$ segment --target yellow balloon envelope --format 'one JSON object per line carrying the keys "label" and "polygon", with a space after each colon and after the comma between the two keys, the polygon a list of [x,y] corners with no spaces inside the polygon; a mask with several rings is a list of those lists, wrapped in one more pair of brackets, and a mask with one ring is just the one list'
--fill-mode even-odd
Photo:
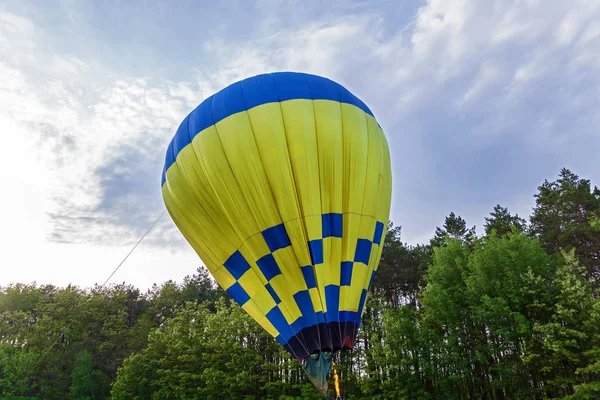
{"label": "yellow balloon envelope", "polygon": [[376,273],[387,228],[391,197],[391,171],[389,150],[385,135],[368,107],[341,85],[323,77],[302,73],[281,72],[255,76],[232,84],[204,101],[183,120],[168,148],[162,179],[162,192],[165,204],[174,222],[216,280],[236,302],[297,359],[303,362],[315,384],[323,391],[323,380],[313,375],[329,371],[330,356],[320,372],[305,363],[335,351],[353,349],[367,294]]}

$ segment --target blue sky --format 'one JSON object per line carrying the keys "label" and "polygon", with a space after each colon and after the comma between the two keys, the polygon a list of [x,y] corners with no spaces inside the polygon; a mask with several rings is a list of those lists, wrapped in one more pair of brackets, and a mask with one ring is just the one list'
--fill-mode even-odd
{"label": "blue sky", "polygon": [[[237,79],[268,71],[297,70],[328,76],[349,88],[371,107],[390,140],[394,178],[392,220],[402,226],[403,240],[412,243],[426,242],[452,210],[482,231],[484,218],[497,202],[524,217],[530,214],[536,187],[546,179],[554,179],[564,166],[600,185],[600,107],[600,3],[596,1],[475,0],[387,1],[225,1],[221,2],[87,1],[7,1],[0,4],[0,122],[4,189],[0,202],[5,218],[1,241],[8,246],[3,256],[0,286],[13,281],[88,285],[103,281],[164,208],[160,195],[160,176],[165,148],[181,120],[204,98]],[[201,263],[166,216],[113,279],[145,287],[170,279],[181,280]]]}

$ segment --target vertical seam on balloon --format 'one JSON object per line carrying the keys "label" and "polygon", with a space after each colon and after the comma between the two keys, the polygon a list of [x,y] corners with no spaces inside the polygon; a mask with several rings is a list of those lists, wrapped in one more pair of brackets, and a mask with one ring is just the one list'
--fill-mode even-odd
{"label": "vertical seam on balloon", "polygon": [[[248,202],[248,201],[236,176],[220,136],[218,128],[215,122],[214,113],[214,98],[217,96],[213,96],[211,103],[211,113],[213,125],[216,132],[216,136],[220,144],[226,161],[231,172],[232,176],[236,183],[245,201]],[[249,238],[254,236],[260,232],[260,226],[254,214],[255,213],[250,213],[253,219],[259,232],[243,240],[237,250],[241,248]],[[222,207],[228,218],[231,224],[232,220],[229,214],[226,210],[223,204],[215,190],[209,177],[209,180],[221,207]],[[227,103],[226,91],[224,94],[225,98],[225,102]]]}
{"label": "vertical seam on balloon", "polygon": [[[382,234],[382,237],[378,245],[376,254],[371,254],[369,265],[373,264],[373,268],[370,269],[363,283],[363,287],[366,291],[365,296],[365,301],[363,305],[363,310],[366,310],[366,302],[370,289],[368,286],[376,265],[377,265],[381,256],[382,249],[385,236],[385,230]],[[387,146],[385,140],[385,136],[381,128],[378,123],[379,130],[376,131],[380,138],[380,143],[381,155],[385,151]],[[387,203],[382,201],[381,196],[378,196],[378,202],[375,214],[379,214],[379,209]],[[380,157],[380,168],[381,174],[385,174],[385,162],[383,161],[383,157]],[[360,309],[356,319],[357,330],[362,316],[361,310]],[[382,181],[380,178],[380,191],[383,186]],[[382,221],[382,223],[387,223],[386,221]]]}
{"label": "vertical seam on balloon", "polygon": [[[187,209],[178,198],[178,196],[174,190],[173,190],[170,185],[167,188],[169,193],[171,201],[173,202],[173,206],[177,207],[179,211]],[[178,213],[182,215],[181,219],[185,220],[187,224],[192,225],[189,218],[183,217],[183,213]],[[173,213],[169,209],[169,214],[175,223],[176,218],[173,217]],[[183,231],[182,234],[187,241],[190,242],[189,238]],[[198,251],[195,246],[190,243],[196,252]],[[175,167],[179,169],[179,165],[174,162]],[[214,252],[211,252],[213,256],[214,256]],[[201,246],[204,247],[206,246]]]}
{"label": "vertical seam on balloon", "polygon": [[[174,158],[171,168],[174,166],[179,170],[181,177],[189,183],[189,179],[183,171],[180,164],[177,160],[179,157],[180,152],[177,153],[177,156],[175,156],[174,147],[175,138],[173,138],[172,143],[169,147],[169,149],[172,153]],[[165,184],[168,184],[167,189],[173,202],[175,206],[182,210],[186,208],[183,204],[179,198],[178,194],[174,191],[169,182],[165,181]],[[189,219],[182,216],[181,218],[187,221],[187,223],[191,223]],[[175,222],[175,218],[173,218],[173,214],[169,210],[169,213]],[[228,239],[234,248],[236,246]],[[189,242],[187,235],[183,235]],[[202,205],[198,203],[201,209]],[[191,246],[195,249],[197,247]],[[186,117],[186,119],[190,119]],[[176,138],[177,132],[175,136]],[[214,251],[213,254],[214,257]]]}
{"label": "vertical seam on balloon", "polygon": [[[319,189],[319,198],[321,215],[323,215],[323,201],[322,197],[321,176],[321,169],[319,153],[319,148],[318,131],[316,118],[316,114],[314,104],[314,99],[310,99],[313,112],[314,132],[315,130],[317,152],[316,153],[316,163],[318,171]],[[318,287],[320,286],[319,281],[318,275],[315,266],[311,263],[315,277]],[[319,297],[321,301],[323,311],[327,308],[323,306],[327,304],[324,304],[325,299],[321,298],[320,290],[319,293]],[[325,311],[324,311],[324,317],[326,324],[330,323],[327,320]],[[325,294],[325,287],[323,286],[323,294]],[[324,285],[324,281],[320,284]]]}
{"label": "vertical seam on balloon", "polygon": [[[314,130],[316,138],[316,145],[317,149],[316,156],[316,163],[318,170],[319,192],[319,196],[321,215],[323,215],[323,201],[322,197],[321,176],[321,169],[319,153],[318,126],[317,128],[316,113],[314,103],[314,98],[310,100],[311,104],[313,113]],[[327,320],[326,303],[326,299],[321,297],[321,291],[317,290],[321,304],[321,307],[323,311],[323,317],[325,321],[326,329],[328,329],[328,325],[330,321]],[[319,280],[316,268],[311,261],[311,265],[313,268],[313,272],[317,284],[317,288],[320,289],[320,286],[323,286],[323,294],[325,297],[325,289],[324,282],[319,283]],[[309,88],[310,91],[310,85]],[[319,335],[320,338],[320,332]]]}
{"label": "vertical seam on balloon", "polygon": [[[287,132],[285,128],[285,119],[283,111],[281,104],[281,99],[279,95],[279,92],[275,84],[278,96],[278,105],[283,125],[284,135],[288,157],[290,164],[290,168],[292,175],[293,183],[296,195],[295,197],[300,219],[304,228],[304,235],[305,243],[308,243],[308,236],[306,226],[306,221],[303,217],[304,213],[303,212],[302,205],[297,195],[298,191],[296,184],[296,176],[294,170],[293,164],[291,160],[291,154],[287,137]],[[303,274],[301,270],[302,266],[298,260],[298,256],[294,250],[292,245],[292,250],[295,254],[298,265],[303,277]],[[306,340],[302,334],[301,334],[304,346],[310,356],[310,351],[306,347]],[[310,289],[308,288],[308,284],[304,278],[307,289],[310,299]],[[319,340],[319,351],[321,348],[321,344],[320,335],[317,335]],[[314,313],[316,319],[316,312],[311,304]],[[302,318],[306,318],[305,317],[302,313]],[[317,325],[318,327],[318,320]]]}
{"label": "vertical seam on balloon", "polygon": [[[215,130],[217,134],[217,139],[218,139],[232,176],[236,183],[240,193],[247,204],[249,210],[250,208],[249,204],[247,197],[242,189],[242,187],[235,174],[224,146],[221,139],[214,116],[214,98],[217,96],[213,96],[211,104],[211,113],[213,125]],[[211,186],[221,206],[231,225],[233,230],[235,231],[235,224],[229,213],[227,213],[226,207],[224,207],[219,195],[215,189],[214,191],[214,186],[211,181]],[[243,240],[237,250],[241,248],[248,239],[260,233],[261,232],[260,225],[257,220],[253,212],[250,213],[250,214],[256,226],[258,232],[254,234]],[[230,88],[226,88],[224,94],[225,102],[227,105],[227,99],[226,92]],[[223,118],[219,121],[224,121],[226,118]],[[228,118],[236,114],[231,114]],[[241,88],[241,81],[239,84]]]}
{"label": "vertical seam on balloon", "polygon": [[[268,74],[272,81],[277,94],[277,102],[279,107],[282,120],[284,132],[285,136],[285,124],[283,118],[283,114],[281,110],[281,98],[274,78],[272,74]],[[299,336],[299,341],[302,345],[306,352],[310,354],[310,353],[307,347],[306,340],[300,329],[295,336]],[[294,255],[296,256],[296,261],[300,270],[300,274],[302,274],[301,270],[301,266],[299,261],[294,251]],[[257,137],[254,135],[254,130],[252,127],[252,131],[255,142]],[[272,192],[272,189],[269,180],[267,176],[267,181]],[[248,117],[252,126],[252,122],[248,113]],[[283,219],[280,213],[280,218],[283,224]],[[259,150],[259,155],[262,161],[262,157]],[[287,146],[287,136],[286,138],[286,148]],[[291,324],[295,324],[294,320]],[[295,185],[295,179],[294,181],[294,187]],[[276,198],[275,203],[277,204]],[[302,319],[304,316],[302,314]],[[285,275],[284,278],[285,281]],[[245,102],[245,97],[244,100]],[[258,149],[258,144],[257,147]],[[288,153],[289,155],[289,150]],[[279,208],[278,211],[279,213]],[[292,248],[293,250],[293,245]],[[308,291],[308,286],[307,289]]]}
{"label": "vertical seam on balloon", "polygon": [[[186,117],[187,123],[186,129],[187,133],[190,138],[190,142],[186,146],[191,146],[193,154],[198,162],[200,168],[202,168],[201,161],[197,154],[195,149],[192,144],[191,140],[190,121],[191,117],[191,113]],[[192,191],[194,186],[191,182],[189,175],[186,173],[184,173],[184,169],[182,169],[176,159],[176,163],[180,169],[182,177],[187,181]],[[207,215],[211,214],[204,208],[202,204],[199,200],[197,195],[195,195],[194,199],[198,206],[205,211]],[[210,182],[212,191],[215,192],[215,196],[219,202],[222,211],[227,215],[226,211],[212,186]],[[236,247],[235,243],[228,237],[224,236],[234,249]],[[194,170],[193,166],[190,165],[190,168]],[[234,229],[233,224],[231,227],[233,231]],[[180,150],[177,155],[181,154]],[[198,176],[196,171],[193,172]]]}
{"label": "vertical seam on balloon", "polygon": [[[376,269],[379,264],[383,250],[383,246],[385,242],[385,235],[387,224],[387,218],[380,222],[384,225],[383,226],[381,234],[381,238],[377,244],[377,258],[374,262],[367,285],[367,296],[371,288],[368,286],[373,283],[370,280],[374,273],[376,274],[377,269]],[[381,171],[382,177],[387,175],[386,163],[385,158],[387,158],[388,146],[383,130],[379,124],[377,124],[379,131],[378,133],[381,139]],[[378,218],[380,213],[381,209],[385,209],[388,205],[387,192],[384,202],[380,199],[378,204],[376,213]],[[388,178],[382,178],[381,183],[381,188],[384,189],[384,181]]]}
{"label": "vertical seam on balloon", "polygon": [[[379,258],[381,258],[382,249],[385,242],[385,234],[387,230],[389,219],[389,210],[391,203],[392,186],[391,183],[392,182],[391,175],[391,161],[389,151],[389,146],[384,131],[378,123],[378,127],[380,132],[382,148],[382,154],[385,156],[381,158],[386,160],[383,164],[382,168],[382,172],[384,175],[389,177],[389,191],[386,192],[385,202],[380,202],[378,207],[377,214],[379,214],[381,207],[383,210],[388,209],[388,213],[382,213],[386,215],[381,222],[384,224],[382,233],[382,237],[379,245],[380,249],[380,253]],[[373,272],[376,272],[379,264],[379,260],[373,268]],[[388,182],[388,178],[385,178],[386,182]],[[388,161],[390,164],[388,167]]]}
{"label": "vertical seam on balloon", "polygon": [[[216,189],[210,174],[206,173],[206,177],[214,196],[218,203],[218,205],[230,224],[232,231],[236,233],[241,242],[239,247],[234,245],[232,246],[238,249],[243,246],[243,239],[236,230],[231,216],[224,204]],[[222,149],[230,171],[236,182],[239,188],[239,183],[235,177],[232,166],[228,159],[222,142],[218,132],[217,126],[214,119],[214,100],[216,96],[211,96],[210,100],[211,102],[211,118],[216,134],[216,136]],[[201,165],[207,172],[208,170],[204,158],[200,157],[195,153],[197,158]],[[193,147],[192,142],[189,145]],[[227,239],[231,242],[231,239]],[[200,132],[199,133],[194,136],[197,136]]]}
{"label": "vertical seam on balloon", "polygon": [[[370,153],[372,144],[372,135],[368,119],[369,119],[365,112],[366,125],[368,137],[367,158],[367,170],[369,170],[372,161]],[[371,260],[373,257],[373,251],[371,250],[367,264],[367,272],[366,276],[365,281],[361,282],[360,289],[361,287],[361,297],[365,287],[365,283],[370,279],[369,267],[371,264]],[[355,320],[355,330],[357,334],[360,323],[362,314],[362,309],[357,309],[357,314]],[[367,197],[365,196],[363,199],[363,205],[362,203],[361,213],[364,213],[365,209],[365,202]],[[368,295],[366,292],[364,302],[362,306],[364,311],[366,308],[366,302]],[[362,190],[365,191],[368,184],[368,174],[365,180],[365,188]],[[378,202],[376,210],[379,206],[380,196],[377,196],[377,202]],[[362,216],[361,218],[361,229],[362,227]],[[371,244],[371,248],[374,246]],[[360,300],[359,302],[359,308],[360,306]],[[379,161],[382,163],[382,160]],[[377,222],[377,216],[376,219]]]}
{"label": "vertical seam on balloon", "polygon": [[[256,140],[256,136],[254,132],[254,128],[248,110],[246,106],[246,100],[244,94],[243,87],[240,81],[240,89],[242,93],[242,98],[246,109],[245,112],[248,119],[253,139],[256,146],[257,152],[261,165],[265,165],[262,162],[262,157]],[[268,176],[265,170],[265,175],[268,186],[275,205],[277,206],[277,201],[273,192]],[[302,339],[301,343],[304,349],[309,354],[303,335],[299,329],[298,333],[293,335],[289,340],[296,336],[301,335]],[[284,222],[280,212],[278,207],[275,207],[279,216],[280,221]],[[286,304],[282,301],[281,303],[285,308],[288,314],[292,315],[289,310]],[[297,327],[294,320],[289,326],[293,326]],[[286,281],[286,276],[282,273],[283,280]],[[298,359],[297,355],[295,353],[294,356]],[[271,74],[268,75],[273,79]],[[293,347],[289,346],[290,350]],[[278,96],[278,100],[280,100],[279,95]],[[274,306],[278,307],[279,305]]]}
{"label": "vertical seam on balloon", "polygon": [[[189,184],[190,188],[192,188],[195,186],[191,184],[191,182],[190,178],[187,173],[184,173],[184,169],[180,168],[181,172],[181,174]],[[190,143],[187,145],[191,145],[191,135],[189,126],[191,113],[186,117],[187,123],[187,129],[186,129],[188,137],[190,137]],[[204,208],[200,202],[197,196],[196,195],[194,199],[197,204],[198,204],[200,208]],[[197,161],[201,161],[200,160],[193,146],[191,146],[193,152]],[[227,238],[234,248],[236,247],[234,243],[231,242],[230,238]],[[176,159],[176,162],[179,166],[179,164]],[[178,156],[181,152],[181,150],[178,154]],[[225,211],[222,206],[223,211]],[[209,213],[207,212],[207,214],[211,214]],[[189,166],[192,168],[194,167]]]}
{"label": "vertical seam on balloon", "polygon": [[[341,102],[340,89],[341,88],[337,87],[338,103],[339,103],[340,113],[342,141],[342,196],[344,192],[344,181],[345,183],[344,175],[345,171],[344,166],[344,134],[343,111],[343,107]],[[341,342],[340,344],[343,350],[344,344],[344,339],[346,331],[346,324],[344,321],[344,328],[342,331],[342,324],[340,316],[340,299],[342,295],[341,284],[341,265],[343,254],[340,258],[340,282],[339,286],[340,294],[338,298],[338,327],[340,334],[340,338]],[[341,245],[340,254],[344,253],[343,252],[344,244],[344,236],[342,231],[342,241]],[[343,206],[344,199],[342,198],[342,216],[344,211]],[[348,296],[348,293],[345,294]]]}
{"label": "vertical seam on balloon", "polygon": [[[363,188],[362,193],[366,193],[366,190],[368,182],[369,158],[371,142],[370,139],[368,119],[367,113],[363,112],[362,115],[365,120],[365,126],[367,138],[366,155],[366,159],[365,168],[366,170],[364,184]],[[363,225],[364,211],[364,207],[366,199],[366,196],[363,196],[361,203],[361,215],[358,228],[358,239],[360,239],[360,232]],[[360,314],[360,310],[357,307],[357,315],[354,319],[354,325],[352,334],[353,338],[351,339],[356,340],[355,336],[358,331],[358,323]],[[352,280],[350,287],[348,290],[350,293],[356,285],[356,281]],[[375,221],[377,221],[377,217],[375,215]],[[352,261],[354,264],[354,257]],[[358,305],[360,307],[360,300]],[[361,290],[361,296],[362,294],[362,288]],[[362,284],[360,287],[363,288]],[[358,247],[358,241],[357,244]]]}
{"label": "vertical seam on balloon", "polygon": [[[317,285],[317,290],[316,290],[319,300],[321,304],[321,312],[323,313],[323,317],[325,320],[325,313],[323,305],[323,300],[320,295],[319,286],[315,269],[314,265],[312,265],[312,258],[310,266]],[[299,74],[301,75],[306,84],[311,98],[310,102],[313,114],[313,121],[315,120],[314,103],[314,96],[311,89],[310,85],[304,73]],[[304,230],[306,238],[306,244],[308,248],[309,237],[306,218],[303,218],[303,222]],[[321,215],[323,215],[322,210],[321,187],[320,176],[318,180],[319,192],[319,199],[321,211]],[[314,127],[315,137],[315,142],[317,146],[317,166],[318,164],[318,135],[315,121]],[[316,328],[318,329],[317,335],[319,342],[319,349],[322,350],[322,342],[321,338],[320,329]],[[319,322],[317,319],[317,326],[318,328]],[[310,255],[310,249],[308,249],[309,253]],[[316,316],[316,309],[315,314]],[[283,111],[282,114],[283,117]]]}
{"label": "vertical seam on balloon", "polygon": [[[349,157],[349,154],[346,154],[344,143],[344,112],[342,104],[340,102],[340,108],[342,124],[342,164],[344,167],[346,157]],[[341,247],[342,261],[349,261],[344,259],[344,248],[348,246],[348,237],[343,235],[342,236],[343,238]],[[348,301],[350,293],[351,285],[346,292],[344,298],[344,303],[346,306],[346,310],[348,307]],[[342,190],[344,194],[344,186],[346,181],[345,174],[351,173],[343,167],[344,174],[342,178]],[[344,345],[346,334],[346,324],[345,322],[342,334],[342,349]],[[340,268],[340,301],[342,297],[341,290],[342,285],[341,282],[341,265]],[[344,210],[342,203],[342,213],[349,210],[349,204],[347,210]]]}
{"label": "vertical seam on balloon", "polygon": [[[285,119],[278,91],[278,106],[280,111],[281,119],[283,124],[284,136],[288,157],[289,162],[290,160],[290,169],[292,173],[292,179],[294,188],[296,193],[298,193],[296,178],[296,173],[295,173],[293,164],[291,160],[291,154],[287,137],[287,132],[285,128]],[[304,228],[304,236],[306,240],[308,237],[306,226],[306,221],[304,217],[304,211],[300,200],[297,195],[294,197],[296,201],[296,205],[299,212],[299,221],[300,219]],[[296,256],[299,267],[302,267],[298,259],[297,254]],[[291,219],[284,222],[282,217],[282,224],[290,221],[294,219]]]}

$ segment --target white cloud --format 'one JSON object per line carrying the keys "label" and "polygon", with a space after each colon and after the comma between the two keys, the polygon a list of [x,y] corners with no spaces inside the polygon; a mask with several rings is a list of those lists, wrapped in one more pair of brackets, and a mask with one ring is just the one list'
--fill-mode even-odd
{"label": "white cloud", "polygon": [[[46,225],[46,232],[52,237],[63,241],[86,242],[120,240],[131,235],[130,225],[137,221],[118,221],[110,209],[99,210],[105,195],[98,169],[106,167],[108,161],[121,158],[124,146],[138,148],[138,162],[156,161],[158,153],[163,157],[166,146],[178,124],[188,110],[190,101],[194,96],[194,89],[185,83],[150,86],[146,79],[140,78],[114,82],[110,87],[102,87],[97,76],[101,71],[97,71],[89,65],[73,56],[52,54],[45,49],[41,38],[27,19],[4,13],[0,17],[4,23],[0,29],[0,59],[8,60],[0,64],[0,114],[4,117],[1,129],[7,132],[18,128],[8,128],[8,123],[19,128],[8,140],[28,140],[30,146],[18,146],[17,153],[35,157],[46,172],[43,198],[48,199],[45,211],[56,217],[51,221],[57,225]],[[126,165],[106,173],[125,175],[144,167],[156,167],[155,191],[159,191],[161,166],[157,162],[153,165]],[[115,201],[133,204],[139,200],[126,195]],[[155,216],[160,210],[157,203],[154,210],[144,210],[143,215]],[[106,237],[107,230],[114,234]]]}
{"label": "white cloud", "polygon": [[[3,225],[11,228],[2,230],[0,241],[5,243],[0,284],[18,280],[60,283],[73,282],[87,284],[103,280],[139,237],[138,233],[148,225],[133,229],[140,219],[127,220],[124,213],[115,213],[115,209],[101,207],[106,195],[103,183],[106,178],[97,171],[108,168],[107,175],[126,175],[144,168],[154,167],[155,181],[146,183],[158,194],[160,186],[161,159],[175,127],[187,111],[193,93],[180,91],[186,84],[150,86],[144,78],[116,82],[105,88],[98,76],[103,74],[75,56],[53,54],[44,47],[43,40],[28,19],[0,12],[0,61],[0,105],[0,144],[4,150],[0,162],[5,190],[0,198],[0,208],[4,209]],[[144,285],[193,273],[190,264],[200,265],[198,260],[177,235],[171,222],[165,217],[154,233],[162,244],[175,244],[182,252],[175,255],[168,252],[154,255],[154,261],[147,264],[154,272],[148,279],[134,278],[134,282]],[[142,224],[150,218],[156,218],[161,210],[160,203],[144,200],[149,190],[137,197],[128,192],[114,200],[115,207],[154,206],[140,211]],[[111,171],[107,163],[122,156],[123,148],[138,148],[140,165],[117,164]],[[159,261],[167,257],[176,260],[187,260],[179,268],[171,266],[161,273]],[[140,256],[146,263],[152,250],[147,248]]]}
{"label": "white cloud", "polygon": [[[553,79],[558,70],[575,74],[598,67],[597,39],[599,6],[593,1],[581,1],[574,5],[557,2],[521,1],[497,1],[481,2],[472,0],[452,1],[432,0],[419,9],[412,23],[407,26],[397,26],[394,34],[384,36],[384,26],[394,23],[385,19],[385,14],[374,10],[371,14],[346,16],[327,21],[317,19],[299,28],[285,28],[242,42],[231,43],[221,38],[206,43],[204,48],[215,61],[214,67],[200,77],[201,86],[211,93],[243,77],[275,69],[301,70],[329,76],[355,89],[370,104],[377,104],[376,112],[386,124],[391,124],[393,120],[408,118],[417,110],[433,103],[459,115],[493,103],[496,110],[509,111],[516,104],[530,101],[531,91],[545,79]],[[573,83],[572,76],[560,78],[567,84]]]}
{"label": "white cloud", "polygon": [[470,87],[466,91],[462,97],[457,103],[458,108],[465,107],[469,103],[473,103],[478,98],[485,95],[485,93],[497,88],[500,79],[501,79],[504,72],[501,66],[490,61],[481,64],[481,65],[474,78]]}

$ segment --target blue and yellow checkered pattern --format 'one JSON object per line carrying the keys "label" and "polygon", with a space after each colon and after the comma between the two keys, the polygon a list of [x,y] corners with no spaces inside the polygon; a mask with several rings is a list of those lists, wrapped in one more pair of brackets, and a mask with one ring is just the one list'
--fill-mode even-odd
{"label": "blue and yellow checkered pattern", "polygon": [[[266,296],[265,291],[271,296],[265,309],[271,307],[264,315],[278,332],[277,339],[284,346],[305,328],[315,326],[319,324],[344,323],[360,324],[360,313],[363,308],[367,293],[377,272],[372,270],[368,281],[355,281],[353,288],[353,272],[355,264],[364,269],[368,269],[375,245],[375,252],[382,245],[384,222],[376,221],[373,235],[368,238],[358,238],[353,259],[341,261],[339,281],[327,284],[324,288],[325,296],[325,308],[314,307],[310,291],[314,290],[312,298],[317,298],[318,294],[315,270],[324,267],[323,240],[332,237],[342,238],[343,226],[343,214],[330,213],[322,215],[322,237],[306,242],[311,255],[312,264],[303,266],[299,265],[304,280],[302,288],[292,295],[295,305],[301,314],[290,325],[283,314],[288,313],[272,283],[277,277],[281,277],[278,285],[282,291],[286,291],[285,279],[276,260],[277,252],[291,250],[292,245],[283,223],[260,232],[269,252],[254,260],[261,274],[260,280],[265,282],[263,296]],[[228,280],[232,283],[225,291],[242,307],[252,300],[250,293],[256,290],[252,276],[257,273],[240,252],[236,251],[227,260],[223,266],[233,279]],[[350,310],[340,307],[340,287],[361,291],[357,310]],[[343,342],[335,343],[326,338],[320,338],[321,347],[331,349],[345,347]],[[306,348],[310,354],[322,348]],[[296,349],[294,353],[300,353],[304,349]],[[262,298],[260,302],[264,304],[266,299]],[[304,347],[308,347],[308,343],[302,343]],[[358,273],[355,280],[359,277]]]}
{"label": "blue and yellow checkered pattern", "polygon": [[163,176],[163,197],[168,210],[178,228],[200,256],[217,281],[235,301],[299,360],[317,351],[352,348],[368,291],[375,276],[388,219],[391,196],[391,168],[385,136],[368,108],[343,87],[329,80],[307,74],[279,73],[260,75],[234,84],[206,100],[183,121],[168,149]]}

